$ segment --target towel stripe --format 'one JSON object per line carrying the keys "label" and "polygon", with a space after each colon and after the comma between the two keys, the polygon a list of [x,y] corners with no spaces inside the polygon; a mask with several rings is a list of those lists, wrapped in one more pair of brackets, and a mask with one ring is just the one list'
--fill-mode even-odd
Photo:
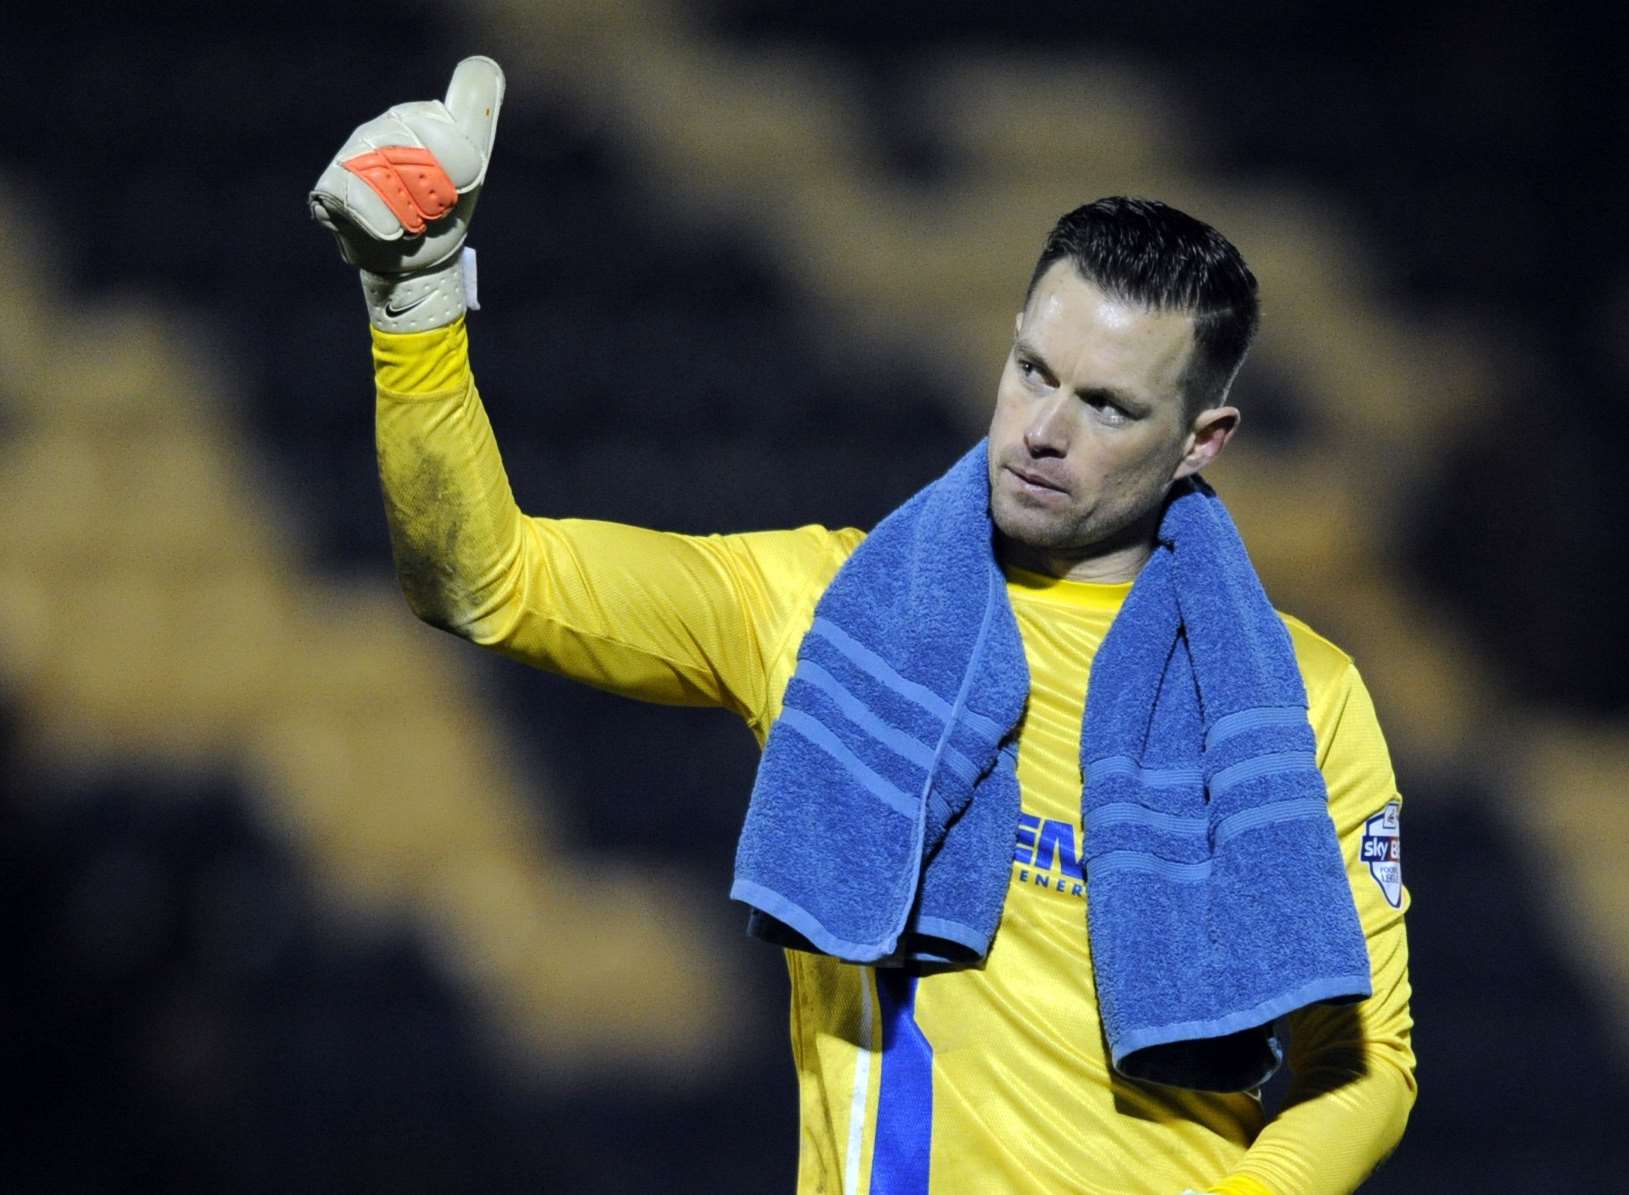
{"label": "towel stripe", "polygon": [[785,708],[779,721],[829,754],[839,763],[865,788],[900,814],[913,819],[917,816],[920,802],[908,796],[878,774],[862,761],[825,726],[813,717],[796,708]]}
{"label": "towel stripe", "polygon": [[1266,776],[1304,769],[1316,769],[1315,754],[1311,751],[1287,751],[1271,753],[1242,761],[1221,770],[1210,780],[1209,791],[1213,799],[1240,783]]}
{"label": "towel stripe", "polygon": [[1113,776],[1128,777],[1149,788],[1168,788],[1203,784],[1203,774],[1198,768],[1171,768],[1167,769],[1143,768],[1129,756],[1115,754],[1089,763],[1087,770],[1087,783]]}
{"label": "towel stripe", "polygon": [[902,677],[886,660],[828,619],[818,616],[812,623],[810,632],[827,640],[845,657],[885,687],[931,713],[942,723],[950,716],[950,703],[927,687]]}
{"label": "towel stripe", "polygon": [[1197,883],[1208,879],[1211,869],[1211,860],[1192,863],[1179,863],[1145,852],[1125,850],[1117,850],[1089,860],[1086,866],[1088,878],[1098,878],[1118,871],[1135,871],[1148,873],[1169,881],[1180,883]]}
{"label": "towel stripe", "polygon": [[[1150,809],[1130,803],[1119,802],[1100,806],[1085,817],[1085,833],[1115,825],[1132,824],[1169,834],[1204,835],[1211,833],[1208,819],[1201,817],[1185,817]],[[1322,814],[1327,810],[1327,803],[1323,798],[1309,797],[1288,800],[1251,808],[1233,814],[1218,823],[1212,841],[1218,846],[1235,835],[1258,826]]]}
{"label": "towel stripe", "polygon": [[909,734],[885,722],[862,701],[841,684],[830,672],[812,660],[803,659],[798,664],[794,679],[800,679],[829,696],[846,718],[860,729],[896,754],[925,771],[932,764],[932,750]]}
{"label": "towel stripe", "polygon": [[1224,819],[1217,825],[1212,844],[1217,847],[1238,834],[1251,829],[1280,822],[1324,815],[1328,808],[1324,798],[1311,797],[1288,800],[1243,810]]}
{"label": "towel stripe", "polygon": [[[817,617],[811,627],[811,632],[826,640],[849,660],[885,687],[931,713],[942,723],[947,722],[953,713],[951,704],[927,687],[902,676],[883,658],[827,618]],[[999,739],[1006,731],[992,720],[971,710],[963,709],[961,715],[973,728],[987,737]]]}
{"label": "towel stripe", "polygon": [[1293,727],[1306,724],[1307,720],[1306,710],[1298,706],[1264,706],[1241,710],[1218,719],[1206,732],[1205,749],[1209,750],[1229,739],[1245,732],[1265,727]]}
{"label": "towel stripe", "polygon": [[1097,807],[1086,816],[1084,828],[1086,834],[1112,825],[1131,824],[1170,834],[1204,835],[1209,833],[1209,819],[1205,817],[1186,817],[1153,810],[1132,803],[1116,802]]}
{"label": "towel stripe", "polygon": [[[931,767],[933,762],[932,749],[899,728],[886,722],[827,670],[815,661],[805,658],[799,661],[794,678],[803,680],[826,694],[850,722],[881,744],[924,771]],[[971,786],[978,779],[979,769],[961,752],[948,747],[945,761],[967,785]]]}
{"label": "towel stripe", "polygon": [[883,1052],[869,1195],[928,1195],[933,1109],[932,1074],[933,1050],[913,1017],[918,978],[898,969],[877,969],[875,975],[882,1022]]}
{"label": "towel stripe", "polygon": [[[1118,871],[1142,871],[1174,882],[1185,883],[1201,882],[1210,876],[1211,860],[1189,863],[1178,863],[1146,852],[1127,850],[1108,851],[1087,863],[1087,874],[1099,876]],[[1299,798],[1241,811],[1225,819],[1217,825],[1212,846],[1218,846],[1241,833],[1257,827],[1324,814],[1328,806],[1322,798]],[[1154,824],[1154,819],[1167,816],[1133,806],[1120,806],[1147,815],[1147,824]],[[1127,821],[1144,821],[1136,817],[1126,817]]]}

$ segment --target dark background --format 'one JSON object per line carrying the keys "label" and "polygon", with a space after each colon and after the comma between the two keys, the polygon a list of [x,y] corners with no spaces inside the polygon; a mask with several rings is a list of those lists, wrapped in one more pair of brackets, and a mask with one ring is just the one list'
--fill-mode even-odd
{"label": "dark background", "polygon": [[[471,321],[476,368],[523,507],[703,532],[809,523],[868,526],[953,460],[977,429],[942,389],[942,365],[882,339],[832,345],[837,323],[754,221],[688,207],[582,88],[554,86],[492,13],[331,3],[318,9],[33,8],[9,20],[0,90],[0,184],[17,231],[10,253],[41,268],[60,312],[141,305],[222,380],[209,408],[253,445],[255,494],[289,531],[302,586],[388,587],[392,574],[373,472],[366,329],[352,279],[304,213],[304,192],[350,127],[396,100],[437,94],[459,55],[492,53],[511,74],[494,170],[476,226],[486,309]],[[7,1188],[32,1191],[261,1190],[789,1190],[797,1128],[778,957],[734,935],[740,914],[722,898],[754,756],[750,737],[725,714],[645,708],[499,662],[453,653],[521,775],[548,774],[537,790],[564,851],[664,871],[701,903],[711,948],[730,955],[731,1048],[678,1067],[551,1067],[548,1053],[515,1062],[412,917],[373,933],[340,933],[294,838],[265,816],[260,792],[229,744],[175,755],[107,749],[95,717],[43,726],[45,663],[82,629],[0,642],[0,874],[13,942],[0,1009],[11,1110],[0,1148]],[[1615,733],[1629,698],[1621,608],[1629,265],[1624,253],[1622,41],[1607,13],[1443,3],[1307,10],[1251,1],[1155,6],[720,3],[685,10],[689,32],[738,61],[759,46],[793,47],[850,79],[872,163],[916,187],[955,191],[963,167],[908,95],[924,63],[962,54],[1109,59],[1156,72],[1174,89],[1196,159],[1210,173],[1323,197],[1367,255],[1378,303],[1402,321],[1452,318],[1501,345],[1500,365],[1411,500],[1398,551],[1373,565],[1411,602],[1446,614],[1475,654],[1501,734],[1521,741],[1567,723]],[[1530,834],[1532,793],[1470,745],[1397,759],[1406,796],[1421,1094],[1407,1138],[1366,1191],[1613,1190],[1629,1163],[1615,1114],[1629,1096],[1622,1029],[1603,993],[1610,981],[1622,925],[1574,898],[1568,860]],[[55,418],[40,400],[60,362],[7,344],[0,434],[17,443]],[[48,523],[65,471],[8,513],[15,524]],[[67,585],[99,569],[95,536],[67,574]],[[13,574],[31,569],[26,535],[5,541]],[[1622,815],[1595,830],[1607,849],[1622,850]]]}

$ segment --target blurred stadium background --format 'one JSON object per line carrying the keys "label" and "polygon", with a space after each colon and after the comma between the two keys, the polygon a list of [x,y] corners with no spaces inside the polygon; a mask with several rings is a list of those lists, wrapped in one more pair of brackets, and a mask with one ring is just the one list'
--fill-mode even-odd
{"label": "blurred stadium background", "polygon": [[1611,16],[1445,1],[1303,8],[1250,0],[1144,6],[741,0],[228,7],[159,2],[138,7],[32,5],[8,18],[0,102],[0,883],[12,936],[1,1005],[11,1110],[0,1138],[0,1184],[21,1191],[790,1191],[796,1131],[779,956],[745,940],[724,891],[755,752],[728,715],[643,708],[493,660],[415,623],[394,590],[373,470],[366,323],[353,280],[304,213],[304,192],[351,126],[396,101],[438,96],[457,57],[485,51],[510,75],[494,170],[475,228],[486,309],[472,321],[476,369],[523,506],[695,531],[874,522],[977,436],[1033,254],[1055,215],[1100,193],[1151,193],[1219,225],[1263,278],[1267,332],[1238,386],[1247,432],[1214,479],[1233,504],[1275,598],[1353,651],[1376,693],[1405,790],[1421,1095],[1407,1140],[1366,1191],[1621,1191],[1629,1165],[1629,878],[1629,643],[1622,622],[1629,302],[1621,49]]}

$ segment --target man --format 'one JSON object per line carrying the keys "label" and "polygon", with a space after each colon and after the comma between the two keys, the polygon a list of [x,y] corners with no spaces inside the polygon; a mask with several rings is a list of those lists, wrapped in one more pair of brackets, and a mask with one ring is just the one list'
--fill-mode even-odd
{"label": "man", "polygon": [[[403,105],[357,129],[313,191],[313,213],[359,267],[373,327],[379,465],[398,572],[412,609],[429,623],[532,664],[635,698],[735,709],[767,748],[742,843],[735,894],[752,905],[754,930],[787,943],[802,1121],[800,1192],[1076,1192],[1165,1195],[1198,1188],[1237,1195],[1351,1192],[1399,1140],[1414,1094],[1395,782],[1370,700],[1348,656],[1297,621],[1270,612],[1268,635],[1220,593],[1231,529],[1196,475],[1223,450],[1241,421],[1227,394],[1256,327],[1255,279],[1216,231],[1160,203],[1108,198],[1068,214],[1050,234],[1017,319],[987,442],[872,533],[821,528],[697,538],[578,520],[527,518],[516,507],[469,369],[464,314],[474,294],[464,235],[487,168],[503,87],[496,64],[476,58],[461,63],[444,102]],[[1263,958],[1201,967],[1194,957],[1234,928],[1208,913],[1168,921],[1171,942],[1204,923],[1175,959],[1177,981],[1147,987],[1167,938],[1126,912],[1140,900],[1225,902],[1230,873],[1250,906],[1323,867],[1340,891],[1266,925],[1264,983],[1302,961],[1275,939],[1296,939],[1313,956],[1348,929],[1364,974],[1305,984],[1192,1026],[1124,1027],[1125,1008],[1228,1007],[1225,987]],[[1186,809],[1158,805],[1201,773],[1128,756],[1111,718],[1162,584],[1185,612],[1147,700],[1119,703],[1174,744],[1190,722],[1216,746],[1223,724],[1315,739],[1292,798],[1238,809],[1220,829],[1205,811],[1222,803],[1220,776],[1208,774]],[[1260,638],[1263,658],[1289,661],[1292,717],[1260,702],[1218,721],[1214,707],[1250,659],[1229,657],[1220,680],[1201,649],[1210,617],[1221,618],[1220,652]],[[910,847],[900,904],[876,939],[857,945],[842,928],[877,911],[842,836],[870,851],[896,821]],[[999,887],[988,933],[937,915],[936,901],[991,855],[979,824],[995,826]],[[947,607],[970,570],[956,568],[925,584],[943,549],[988,557],[993,591],[977,634]],[[889,612],[901,592],[947,623],[936,648],[958,655],[947,690],[899,644],[937,634]],[[1294,1085],[1270,1124],[1253,1088],[1279,1058],[1271,1022],[1284,1013]],[[1302,752],[1282,749],[1229,768],[1249,781],[1293,770]],[[1214,1046],[1227,1053],[1228,1080],[1184,1065]],[[1127,832],[1169,842],[1152,853],[1101,847]],[[1198,539],[1221,551],[1219,573],[1192,572]],[[1145,786],[1146,802],[1093,799],[1121,783]],[[984,647],[987,625],[1011,630],[1007,657]],[[1003,685],[1017,695],[1008,722],[988,712]],[[926,738],[906,726],[926,709],[939,719]],[[787,842],[786,817],[806,819],[812,834]],[[948,517],[953,500],[971,532],[958,543]],[[858,798],[859,827],[827,813]],[[987,725],[988,743],[972,747],[965,728]]]}

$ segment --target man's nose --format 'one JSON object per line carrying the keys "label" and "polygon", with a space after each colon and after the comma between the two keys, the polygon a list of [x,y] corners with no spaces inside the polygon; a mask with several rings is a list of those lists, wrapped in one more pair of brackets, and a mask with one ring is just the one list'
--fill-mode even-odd
{"label": "man's nose", "polygon": [[1051,395],[1033,413],[1025,430],[1024,439],[1026,447],[1032,457],[1066,456],[1069,444],[1069,422],[1066,395]]}

